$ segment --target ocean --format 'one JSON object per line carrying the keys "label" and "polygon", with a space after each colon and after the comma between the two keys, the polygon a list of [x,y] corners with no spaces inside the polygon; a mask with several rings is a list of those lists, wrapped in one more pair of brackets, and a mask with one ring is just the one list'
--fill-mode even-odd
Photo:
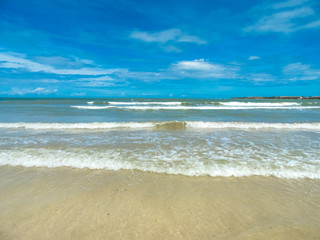
{"label": "ocean", "polygon": [[320,100],[258,100],[202,99],[53,99],[2,98],[0,104],[0,239],[59,239],[63,240],[114,239],[236,239],[240,240],[273,239],[320,239]]}
{"label": "ocean", "polygon": [[293,179],[303,178],[320,179],[320,100],[257,100],[213,99],[150,99],[146,98],[134,99],[53,99],[1,98],[0,103],[0,165],[32,167],[63,167],[101,169],[116,171],[121,169],[189,176],[234,177],[253,176],[270,176]]}

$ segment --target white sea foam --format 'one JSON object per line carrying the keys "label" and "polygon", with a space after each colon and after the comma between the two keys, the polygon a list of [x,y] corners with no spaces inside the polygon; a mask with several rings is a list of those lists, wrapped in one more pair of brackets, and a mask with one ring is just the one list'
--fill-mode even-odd
{"label": "white sea foam", "polygon": [[108,122],[80,123],[28,123],[20,122],[18,123],[0,123],[0,128],[21,128],[38,130],[45,129],[49,130],[68,129],[105,129],[126,128],[151,128],[155,126],[155,124],[151,122]]}
{"label": "white sea foam", "polygon": [[292,102],[280,102],[276,103],[272,102],[218,102],[222,105],[227,106],[246,107],[269,107],[294,106],[298,106],[302,105],[300,103]]}
{"label": "white sea foam", "polygon": [[107,102],[111,105],[181,105],[182,102],[114,102],[110,101],[112,102]]}
{"label": "white sea foam", "polygon": [[[229,177],[234,176],[238,177],[255,175],[266,176],[274,176],[282,178],[320,178],[319,140],[320,128],[320,123],[279,123],[203,122],[162,122],[100,123],[1,123],[0,128],[14,128],[13,130],[1,129],[4,134],[0,135],[0,165],[6,165],[32,167],[66,167],[117,170],[122,169],[149,171],[158,173],[179,174],[190,176],[200,176],[204,175]],[[120,128],[124,126],[129,127],[129,130],[110,131],[90,131],[102,127],[107,129]],[[129,131],[132,129],[159,129],[160,131]],[[59,131],[47,133],[48,129]],[[84,129],[84,131],[71,131],[74,129]],[[179,129],[179,131],[170,131],[172,129]],[[45,128],[45,132],[38,131]],[[186,127],[186,131],[180,131]]]}
{"label": "white sea foam", "polygon": [[[252,163],[250,160],[242,159],[242,165],[232,161],[220,163],[213,160],[211,164],[204,164],[200,162],[186,159],[175,162],[175,156],[169,160],[160,162],[156,159],[149,161],[147,159],[135,161],[128,160],[126,156],[122,156],[117,151],[93,152],[86,152],[79,150],[68,150],[34,149],[19,149],[21,150],[0,151],[0,165],[20,166],[31,167],[47,167],[51,168],[58,167],[67,167],[97,169],[118,170],[122,169],[148,171],[157,173],[178,174],[189,176],[206,176],[218,177],[216,176],[228,177],[232,176],[239,177],[256,175],[263,176],[275,176],[281,178],[307,178],[320,179],[319,165],[301,163],[295,163],[291,167],[286,161],[275,161],[277,168],[272,167],[273,161],[269,162],[260,162]],[[161,156],[165,159],[165,156]]]}
{"label": "white sea foam", "polygon": [[[301,104],[302,103],[290,102],[280,102],[276,103],[272,102],[211,102],[211,104],[206,103],[205,105],[207,105],[218,106],[215,104],[223,105],[223,106],[244,107],[274,107],[295,106],[300,106]],[[122,102],[110,101],[108,102],[104,102],[110,104],[108,105],[121,106],[134,106],[149,105],[174,106],[178,106],[182,105],[182,102],[177,101],[171,102],[153,102],[155,101],[147,102],[138,101],[128,102]],[[87,104],[91,105],[95,103],[94,101],[89,101],[91,102],[87,102]],[[201,106],[201,102],[197,104],[196,101],[194,104],[199,106],[194,106],[197,107]],[[186,106],[189,107],[193,107],[191,106]]]}
{"label": "white sea foam", "polygon": [[117,129],[126,128],[131,129],[150,128],[173,129],[181,129],[185,128],[196,129],[260,129],[279,129],[290,130],[298,129],[305,130],[316,131],[320,130],[320,122],[310,123],[267,123],[245,122],[213,122],[195,121],[177,122],[173,121],[169,122],[105,122],[83,123],[27,123],[23,122],[13,123],[0,123],[0,128],[6,128],[10,129],[19,128],[39,130],[48,130],[71,129],[69,130],[78,129]]}
{"label": "white sea foam", "polygon": [[292,129],[313,130],[320,130],[320,123],[266,123],[244,122],[207,122],[199,121],[191,122],[193,121],[190,121],[186,122],[186,127],[191,128],[217,129],[229,129],[227,128],[234,129]]}
{"label": "white sea foam", "polygon": [[110,106],[70,106],[73,108],[93,110],[104,109],[108,109],[112,108],[119,109],[140,110],[243,110],[264,109],[295,109],[299,110],[308,109],[320,109],[320,106],[112,106],[108,105]]}
{"label": "white sea foam", "polygon": [[73,108],[84,109],[95,110],[102,109],[106,109],[115,108],[112,106],[71,106]]}

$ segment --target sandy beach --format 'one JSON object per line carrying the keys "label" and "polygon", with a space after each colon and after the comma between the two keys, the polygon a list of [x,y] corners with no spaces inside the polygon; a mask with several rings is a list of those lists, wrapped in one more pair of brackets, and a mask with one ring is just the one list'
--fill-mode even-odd
{"label": "sandy beach", "polygon": [[2,166],[0,170],[0,238],[4,240],[9,239],[161,239],[320,239],[320,191],[318,179],[289,180],[272,177],[260,177],[256,176],[236,178],[232,177],[189,177],[178,175],[159,174],[136,171],[116,171],[61,168],[30,168]]}

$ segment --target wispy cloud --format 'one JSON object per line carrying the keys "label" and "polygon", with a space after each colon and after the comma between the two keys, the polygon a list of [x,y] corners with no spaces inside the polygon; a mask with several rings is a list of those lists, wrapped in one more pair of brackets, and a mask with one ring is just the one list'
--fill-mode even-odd
{"label": "wispy cloud", "polygon": [[[284,83],[289,81],[310,80],[320,79],[320,69],[313,69],[311,66],[300,63],[289,64],[283,68],[282,76],[276,76],[269,72],[255,72],[245,71],[246,66],[233,63],[227,64],[201,59],[179,61],[171,63],[165,68],[152,71],[135,71],[122,68],[112,69],[93,68],[70,69],[57,69],[48,63],[52,64],[70,60],[52,57],[44,60],[49,64],[45,64],[27,59],[25,55],[10,53],[0,53],[0,67],[10,69],[22,69],[23,71],[47,73],[49,75],[40,78],[36,78],[30,87],[24,88],[13,88],[9,91],[1,94],[8,95],[44,95],[55,94],[58,90],[54,84],[58,83],[65,86],[89,89],[109,88],[114,89],[125,86],[130,87],[134,87],[137,81],[146,82],[157,82],[171,80],[177,81],[188,80],[212,80],[216,81],[229,79],[234,81],[237,80],[242,83],[249,82],[256,84],[266,84],[270,82]],[[247,59],[252,61],[260,59],[260,56],[251,56]],[[95,65],[92,61],[88,60],[87,64]],[[240,69],[241,65],[245,69]],[[46,87],[41,87],[47,83]],[[51,87],[48,87],[49,83]]]}
{"label": "wispy cloud", "polygon": [[5,92],[2,92],[2,94],[7,95],[18,95],[22,96],[30,94],[35,95],[47,95],[52,94],[58,92],[58,89],[48,89],[41,87],[36,88],[32,89],[28,88],[22,88],[24,89],[18,88],[13,88],[9,91]]}
{"label": "wispy cloud", "polygon": [[182,50],[174,46],[170,45],[165,45],[167,46],[162,46],[162,50],[163,49],[168,52],[176,52],[177,53],[182,52]]}
{"label": "wispy cloud", "polygon": [[[151,43],[168,44],[185,42],[186,43],[193,43],[201,45],[201,44],[205,44],[208,42],[196,36],[183,33],[180,29],[176,28],[171,29],[158,32],[133,31],[130,35],[129,37],[133,39],[136,39],[144,42]],[[176,47],[172,46],[166,46],[162,49],[164,49],[168,51],[178,52]]]}
{"label": "wispy cloud", "polygon": [[310,0],[288,0],[290,1],[280,2],[273,5],[273,8],[278,9],[282,8],[295,7],[303,4],[309,1]]}
{"label": "wispy cloud", "polygon": [[0,53],[0,68],[17,69],[22,69],[29,72],[41,72],[53,74],[64,75],[87,75],[92,76],[105,75],[113,73],[120,70],[118,69],[105,69],[96,67],[94,68],[90,68],[68,69],[58,69],[50,65],[40,63],[24,58],[20,56],[16,56],[6,53]]}
{"label": "wispy cloud", "polygon": [[[175,80],[187,78],[198,79],[224,79],[239,78],[239,67],[235,65],[227,65],[206,61],[203,59],[188,61],[180,61],[173,63],[166,69],[160,69],[157,71],[134,71],[122,68],[112,69],[105,69],[96,67],[75,69],[58,69],[48,64],[60,64],[71,60],[61,57],[37,57],[36,60],[48,63],[46,64],[40,63],[26,58],[24,55],[12,53],[0,53],[0,68],[12,69],[38,73],[39,72],[59,75],[59,81],[55,77],[52,82],[50,80],[50,75],[43,80],[39,78],[38,82],[56,83],[57,82],[70,85],[71,84],[86,87],[115,87],[129,85],[133,81],[138,80],[146,82],[151,82],[165,80]],[[37,93],[37,91],[44,93],[44,89],[38,89],[36,92],[33,88],[33,93]],[[30,94],[31,89],[26,89],[25,92]],[[93,64],[90,60],[88,63]],[[71,80],[68,76],[72,76]]]}
{"label": "wispy cloud", "polygon": [[100,77],[95,77],[79,78],[75,80],[71,80],[68,82],[74,82],[74,83],[83,87],[114,87],[123,86],[127,85],[127,82],[122,80],[116,79],[112,77],[108,76],[102,76]]}
{"label": "wispy cloud", "polygon": [[227,65],[215,63],[210,62],[203,59],[196,59],[198,60],[186,61],[180,61],[173,63],[166,69],[160,69],[157,71],[152,72],[124,71],[123,72],[114,74],[119,81],[119,79],[128,80],[132,79],[135,80],[140,80],[146,82],[153,82],[157,81],[166,80],[197,79],[215,80],[220,79],[228,79],[242,78],[238,73],[240,69],[237,65]]}
{"label": "wispy cloud", "polygon": [[304,64],[300,63],[294,63],[292,64],[286,65],[283,69],[283,73],[287,76],[287,80],[291,81],[308,80],[315,80],[320,79],[320,69],[314,69],[309,65]]}
{"label": "wispy cloud", "polygon": [[247,59],[250,60],[259,60],[261,58],[258,56],[251,56]]}
{"label": "wispy cloud", "polygon": [[302,27],[306,29],[309,28],[315,28],[320,27],[320,20],[316,20],[318,21],[311,22],[307,24],[306,24]]}
{"label": "wispy cloud", "polygon": [[120,72],[113,75],[119,82],[125,82],[128,80],[140,80],[146,82],[156,82],[165,79],[175,79],[176,77],[169,74],[167,69],[161,69],[163,70],[153,71],[128,71],[130,70]]}
{"label": "wispy cloud", "polygon": [[181,33],[182,32],[178,29],[171,29],[163,31],[151,33],[147,32],[139,31],[133,31],[130,35],[130,37],[136,39],[146,42],[154,42],[167,43],[165,42],[176,40]]}
{"label": "wispy cloud", "polygon": [[307,3],[307,0],[291,0],[284,2],[280,2],[271,6],[272,10],[269,15],[264,16],[258,20],[256,24],[244,28],[244,32],[256,32],[260,33],[273,32],[286,33],[286,34],[300,30],[304,29],[308,29],[320,27],[320,21],[315,13],[314,9],[309,6],[303,6],[303,4]]}
{"label": "wispy cloud", "polygon": [[38,56],[33,58],[37,63],[53,66],[57,68],[62,68],[60,67],[69,68],[81,68],[89,66],[97,66],[94,62],[88,59],[81,59],[77,57],[68,57],[70,58],[59,56]]}
{"label": "wispy cloud", "polygon": [[192,43],[203,44],[207,44],[207,41],[203,40],[196,36],[188,35],[180,35],[178,39],[177,38],[177,42],[187,42]]}
{"label": "wispy cloud", "polygon": [[73,92],[75,93],[71,93],[70,96],[79,97],[83,97],[87,95],[87,92]]}
{"label": "wispy cloud", "polygon": [[276,77],[268,73],[251,73],[247,75],[246,79],[250,81],[252,81],[256,83],[271,82],[276,81],[277,79]]}

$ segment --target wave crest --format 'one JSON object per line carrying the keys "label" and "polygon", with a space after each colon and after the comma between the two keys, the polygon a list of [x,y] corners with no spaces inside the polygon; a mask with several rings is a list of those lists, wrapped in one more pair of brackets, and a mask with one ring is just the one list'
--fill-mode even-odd
{"label": "wave crest", "polygon": [[258,129],[283,129],[292,130],[296,129],[307,130],[320,130],[320,122],[310,123],[267,123],[259,122],[261,123],[251,122],[214,122],[192,121],[168,121],[166,122],[104,122],[82,123],[26,123],[22,122],[14,123],[0,123],[0,128],[5,128],[9,129],[20,128],[38,130],[55,130],[64,129],[68,130],[85,129],[91,130],[98,129],[140,129],[144,128],[160,130],[173,130],[196,129]]}
{"label": "wave crest", "polygon": [[115,108],[113,109],[134,110],[140,110],[144,111],[151,110],[202,110],[245,110],[266,109],[290,109],[294,110],[313,109],[320,109],[320,106],[283,106],[279,105],[275,106],[225,106],[214,105],[214,106],[207,105],[209,106],[191,106],[193,105],[185,106],[135,106],[137,105],[131,106],[117,106],[113,105],[105,106],[94,106],[90,105],[92,106],[71,106],[72,108],[83,109],[91,110],[108,109]]}

